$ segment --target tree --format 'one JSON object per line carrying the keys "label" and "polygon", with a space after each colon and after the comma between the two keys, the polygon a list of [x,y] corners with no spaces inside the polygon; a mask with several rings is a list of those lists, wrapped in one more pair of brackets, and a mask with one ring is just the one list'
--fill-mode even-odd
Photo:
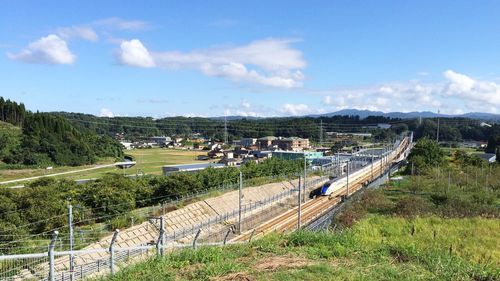
{"label": "tree", "polygon": [[444,153],[439,146],[437,142],[426,137],[418,140],[415,146],[409,156],[408,159],[409,162],[414,164],[417,169],[426,169],[432,167],[441,165],[444,161]]}

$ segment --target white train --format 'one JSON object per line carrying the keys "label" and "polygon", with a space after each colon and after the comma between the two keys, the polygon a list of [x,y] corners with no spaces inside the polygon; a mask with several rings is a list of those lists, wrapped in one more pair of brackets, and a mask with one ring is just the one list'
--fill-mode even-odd
{"label": "white train", "polygon": [[[323,185],[316,193],[325,196],[334,196],[339,195],[342,191],[346,191],[348,195],[366,185],[383,174],[385,170],[390,168],[392,163],[398,162],[405,158],[406,158],[408,148],[412,140],[412,132],[408,136],[404,137],[395,147],[395,148],[386,152],[379,158],[359,169],[355,171],[349,172],[349,177],[345,176],[338,178],[331,179],[325,183]],[[349,190],[346,188],[349,181]],[[343,169],[347,169],[347,165],[346,167]]]}

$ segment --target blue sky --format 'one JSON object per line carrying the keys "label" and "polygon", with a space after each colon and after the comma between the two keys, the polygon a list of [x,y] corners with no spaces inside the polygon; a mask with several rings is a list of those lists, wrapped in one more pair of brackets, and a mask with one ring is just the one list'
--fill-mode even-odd
{"label": "blue sky", "polygon": [[283,116],[330,112],[346,108],[392,111],[439,110],[444,113],[459,113],[475,111],[500,113],[500,2],[496,1],[354,1],[89,1],[7,1],[2,1],[0,15],[0,95],[23,102],[32,110],[81,112],[106,116],[148,116],[159,117],[177,115],[220,116],[225,114],[255,116]]}

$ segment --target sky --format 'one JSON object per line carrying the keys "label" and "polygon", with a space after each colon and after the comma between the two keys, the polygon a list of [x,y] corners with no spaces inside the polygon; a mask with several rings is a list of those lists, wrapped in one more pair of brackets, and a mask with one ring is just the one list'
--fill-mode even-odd
{"label": "sky", "polygon": [[45,1],[3,0],[0,7],[0,96],[25,103],[30,110],[80,112],[103,116],[217,116],[230,115],[253,116],[288,116],[325,113],[354,108],[392,112],[429,111],[453,114],[472,112],[500,113],[500,1],[425,0],[413,1],[355,1],[351,0],[301,1],[114,1]]}

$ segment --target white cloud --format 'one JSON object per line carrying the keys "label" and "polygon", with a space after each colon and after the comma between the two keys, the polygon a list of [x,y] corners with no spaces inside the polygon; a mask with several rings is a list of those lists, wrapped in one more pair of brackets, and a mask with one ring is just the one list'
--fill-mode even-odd
{"label": "white cloud", "polygon": [[287,103],[282,106],[280,111],[284,114],[287,115],[303,115],[311,112],[311,111],[308,105],[304,104],[291,104]]}
{"label": "white cloud", "polygon": [[452,70],[448,70],[443,73],[444,80],[432,83],[424,83],[419,81],[395,82],[358,88],[338,89],[319,92],[324,95],[323,104],[329,106],[331,111],[347,108],[351,108],[382,111],[386,112],[393,111],[406,111],[404,112],[426,110],[437,111],[438,107],[444,113],[452,114],[456,112],[474,111],[485,112],[498,113],[500,106],[500,84],[490,81],[481,81]]}
{"label": "white cloud", "polygon": [[75,38],[80,38],[85,40],[94,42],[98,41],[99,38],[96,32],[91,27],[87,26],[72,26],[70,27],[66,27],[60,28],[57,30],[58,35],[63,38],[67,39],[77,37]]}
{"label": "white cloud", "polygon": [[103,19],[93,22],[93,25],[109,29],[123,30],[132,31],[137,31],[146,29],[150,26],[148,22],[137,20],[125,20],[118,17],[113,17],[109,18]]}
{"label": "white cloud", "polygon": [[240,105],[242,108],[246,108],[247,109],[251,107],[251,104],[247,101],[243,100],[245,101],[242,101]]}
{"label": "white cloud", "polygon": [[[133,44],[141,48],[141,53],[147,53],[152,58],[148,64],[150,68],[153,64],[159,67],[167,69],[193,69],[201,71],[204,75],[222,77],[238,82],[245,82],[273,87],[284,88],[290,88],[301,87],[304,76],[301,71],[307,64],[300,51],[291,47],[293,40],[281,39],[266,39],[254,41],[244,46],[211,48],[186,52],[173,51],[161,52],[149,52],[142,44],[139,40],[123,41],[128,42],[137,41]],[[121,60],[121,63],[134,66],[145,67],[141,64],[131,63]],[[124,53],[123,45],[121,52]]]}
{"label": "white cloud", "polygon": [[469,108],[474,110],[479,109],[482,107],[490,108],[489,112],[499,112],[496,108],[500,108],[500,85],[494,82],[477,80],[466,75],[455,72],[451,70],[448,70],[443,73],[448,82],[443,91],[443,94],[449,97],[457,98],[466,101]]}
{"label": "white cloud", "polygon": [[101,108],[100,113],[100,117],[110,117],[110,118],[115,116],[111,110],[107,108]]}
{"label": "white cloud", "polygon": [[131,66],[146,68],[154,67],[155,63],[150,53],[139,40],[135,39],[128,41],[123,41],[120,46],[121,50],[118,59],[120,63]]}
{"label": "white cloud", "polygon": [[65,40],[54,34],[50,34],[49,36],[43,37],[36,41],[30,43],[26,48],[15,54],[7,53],[8,58],[28,63],[53,64],[73,64],[76,58],[76,57],[69,49]]}

